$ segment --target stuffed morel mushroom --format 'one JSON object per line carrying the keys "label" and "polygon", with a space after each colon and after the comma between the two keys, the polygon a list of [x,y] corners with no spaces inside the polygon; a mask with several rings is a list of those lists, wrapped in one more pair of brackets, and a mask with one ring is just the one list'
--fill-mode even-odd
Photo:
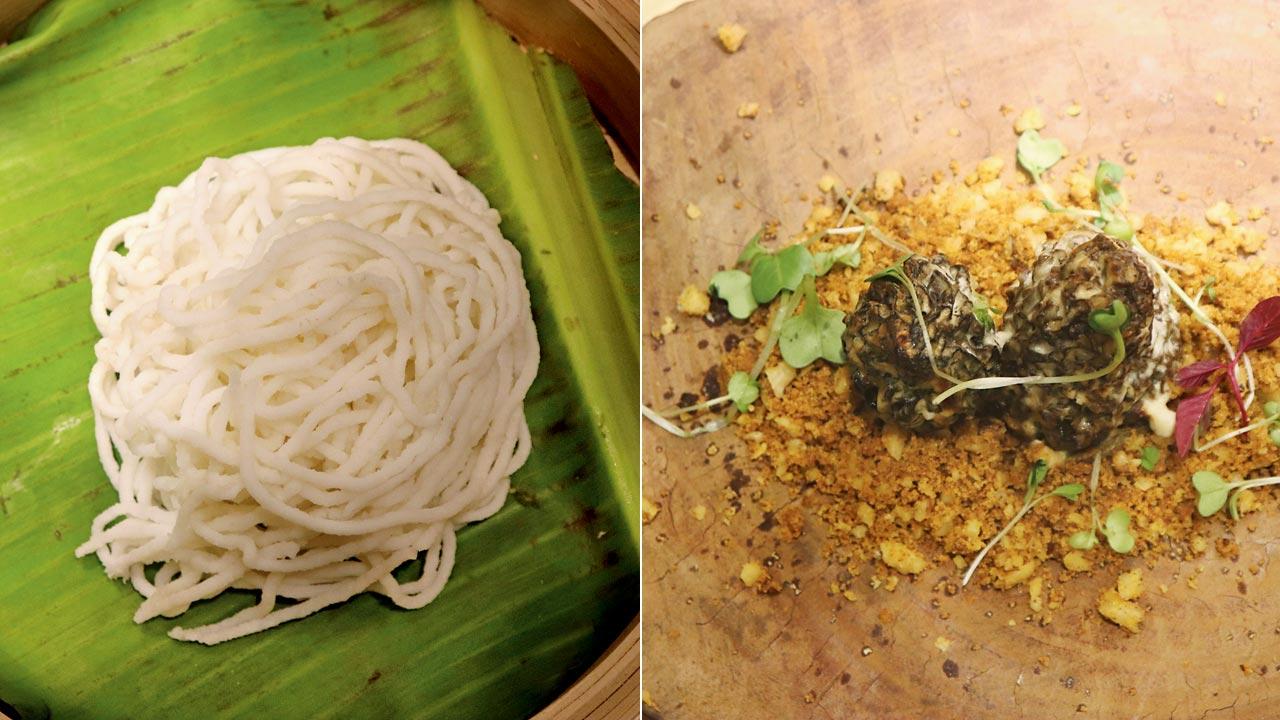
{"label": "stuffed morel mushroom", "polygon": [[[1058,377],[1093,374],[1120,356],[1121,362],[1103,376],[1082,382],[1019,385],[1002,391],[1002,410],[1009,428],[1026,437],[1041,439],[1055,449],[1073,452],[1096,446],[1118,427],[1143,399],[1159,393],[1178,351],[1177,314],[1171,303],[1168,288],[1156,278],[1147,263],[1126,244],[1100,233],[1077,231],[1045,244],[1030,269],[1024,272],[1010,292],[1005,327],[1010,336],[1001,353],[1001,370],[1008,375]],[[1124,312],[1118,328],[1124,347],[1117,348],[1114,339],[1091,322],[1091,316],[1120,303]]]}
{"label": "stuffed morel mushroom", "polygon": [[[872,277],[849,321],[844,340],[855,395],[868,401],[881,417],[922,433],[950,426],[966,415],[972,415],[983,398],[980,393],[966,393],[934,405],[932,398],[951,384],[934,370],[928,352],[930,345],[938,372],[963,380],[988,374],[995,366],[999,344],[987,305],[972,290],[967,269],[950,263],[943,254],[928,258],[912,255],[898,265]],[[923,332],[911,294],[914,292],[929,337]]]}

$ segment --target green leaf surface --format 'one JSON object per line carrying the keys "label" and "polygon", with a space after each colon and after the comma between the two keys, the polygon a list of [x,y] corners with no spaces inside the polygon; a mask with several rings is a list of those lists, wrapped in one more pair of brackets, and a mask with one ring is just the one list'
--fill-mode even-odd
{"label": "green leaf surface", "polygon": [[1079,483],[1073,483],[1069,484],[1065,484],[1054,489],[1051,494],[1061,497],[1073,502],[1077,500],[1084,491],[1084,485]]}
{"label": "green leaf surface", "polygon": [[[53,0],[0,54],[0,392],[0,697],[27,720],[46,718],[522,718],[542,708],[578,678],[638,611],[638,190],[617,171],[574,74],[543,53],[519,48],[469,0],[265,3],[231,0]],[[73,558],[94,516],[115,498],[97,460],[86,383],[97,335],[88,313],[87,267],[93,242],[107,223],[150,207],[156,191],[185,177],[205,158],[344,135],[415,138],[433,146],[488,196],[523,257],[544,355],[525,409],[533,437],[533,455],[513,480],[512,496],[497,516],[460,530],[454,576],[432,605],[408,612],[369,594],[280,628],[210,648],[171,640],[164,634],[176,624],[209,623],[251,603],[254,596],[237,591],[197,605],[181,619],[132,623],[140,597],[127,585],[109,580],[95,558]]]}
{"label": "green leaf surface", "polygon": [[1227,496],[1230,488],[1220,475],[1213,471],[1201,470],[1193,474],[1192,479],[1193,485],[1199,494],[1197,505],[1197,510],[1201,516],[1208,517],[1219,511],[1227,503]]}
{"label": "green leaf surface", "polygon": [[813,257],[804,245],[792,245],[774,254],[757,254],[751,262],[752,293],[756,301],[761,304],[769,302],[783,290],[795,290],[806,276],[813,272]]}
{"label": "green leaf surface", "polygon": [[726,301],[730,314],[737,319],[747,319],[757,309],[758,305],[752,293],[750,275],[740,270],[733,269],[718,272],[712,276],[709,286],[710,291],[720,298]]}
{"label": "green leaf surface", "polygon": [[1046,478],[1049,469],[1047,463],[1041,459],[1035,461],[1029,471],[1026,486],[1026,491],[1024,497],[1024,503],[1029,503],[1034,497],[1038,488]]}
{"label": "green leaf surface", "polygon": [[852,268],[860,267],[861,261],[861,255],[858,242],[839,246],[830,250],[813,253],[813,271],[816,276],[822,276],[826,274],[837,264]]}
{"label": "green leaf surface", "polygon": [[769,254],[768,252],[760,243],[764,230],[762,229],[755,234],[741,252],[735,263],[749,266],[757,256]]}
{"label": "green leaf surface", "polygon": [[1038,181],[1041,175],[1063,158],[1066,153],[1065,147],[1060,140],[1041,137],[1035,129],[1028,129],[1021,134],[1017,143],[1016,150],[1017,161],[1031,176],[1034,180]]}
{"label": "green leaf surface", "polygon": [[804,307],[799,314],[786,320],[781,327],[779,337],[779,349],[784,361],[796,369],[802,368],[821,358],[834,363],[842,363],[844,359],[842,339],[845,326],[843,312],[823,307],[817,297],[812,276],[807,276],[799,290],[804,298]]}
{"label": "green leaf surface", "polygon": [[740,371],[734,373],[729,379],[727,393],[740,412],[747,412],[750,406],[759,396],[759,386],[756,380],[752,379],[748,373]]}

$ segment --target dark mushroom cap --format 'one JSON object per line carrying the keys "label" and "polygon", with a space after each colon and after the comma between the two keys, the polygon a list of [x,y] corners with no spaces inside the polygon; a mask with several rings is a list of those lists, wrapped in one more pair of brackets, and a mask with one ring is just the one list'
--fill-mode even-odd
{"label": "dark mushroom cap", "polygon": [[[929,362],[923,336],[909,292],[900,282],[891,278],[873,279],[849,319],[844,339],[855,396],[869,401],[881,417],[922,433],[948,427],[965,415],[973,414],[982,399],[978,393],[960,393],[937,406],[930,399],[951,384],[935,375]],[[903,264],[903,272],[914,284],[939,369],[962,380],[987,375],[995,367],[998,344],[995,334],[983,326],[974,315],[973,294],[967,269],[949,262],[943,254],[928,258],[912,255]]]}
{"label": "dark mushroom cap", "polygon": [[1104,377],[1081,383],[1015,386],[1001,392],[1002,410],[1010,429],[1028,438],[1039,438],[1055,449],[1073,452],[1096,446],[1121,424],[1141,399],[1159,390],[1177,354],[1177,315],[1169,299],[1168,289],[1156,279],[1146,261],[1125,244],[1100,233],[1076,231],[1044,245],[1031,268],[1022,275],[1011,291],[1004,329],[1010,334],[1000,360],[1002,374],[1017,376],[1063,376],[1090,372],[1107,366],[1114,354],[1112,339],[1089,328],[1089,313],[1110,307],[1115,299],[1125,303],[1130,319],[1122,330],[1127,355],[1120,366]]}

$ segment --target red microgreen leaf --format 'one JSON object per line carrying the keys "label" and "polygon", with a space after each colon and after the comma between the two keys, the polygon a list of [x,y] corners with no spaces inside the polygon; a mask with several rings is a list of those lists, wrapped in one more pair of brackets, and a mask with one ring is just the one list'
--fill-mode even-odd
{"label": "red microgreen leaf", "polygon": [[1280,296],[1273,296],[1260,301],[1248,314],[1240,324],[1240,341],[1238,355],[1267,346],[1280,337]]}
{"label": "red microgreen leaf", "polygon": [[1179,402],[1176,410],[1175,439],[1179,456],[1186,457],[1192,447],[1196,431],[1208,412],[1217,383],[1213,383],[1204,393],[1184,398]]}
{"label": "red microgreen leaf", "polygon": [[1183,387],[1193,389],[1203,385],[1213,373],[1223,368],[1223,364],[1219,362],[1210,360],[1202,360],[1191,364],[1179,370],[1175,376],[1176,382]]}

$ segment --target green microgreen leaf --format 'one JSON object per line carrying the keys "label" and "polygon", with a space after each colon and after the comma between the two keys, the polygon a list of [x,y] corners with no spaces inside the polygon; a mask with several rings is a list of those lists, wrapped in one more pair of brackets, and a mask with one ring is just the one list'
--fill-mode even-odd
{"label": "green microgreen leaf", "polygon": [[1116,333],[1126,324],[1129,318],[1129,313],[1125,304],[1118,299],[1113,301],[1110,308],[1095,310],[1089,314],[1088,321],[1091,328],[1100,333],[1109,334]]}
{"label": "green microgreen leaf", "polygon": [[844,313],[823,307],[816,294],[813,276],[807,275],[797,291],[803,295],[804,306],[799,314],[786,320],[782,325],[779,338],[779,349],[785,362],[797,369],[807,366],[820,357],[834,363],[844,363],[843,340],[844,324]]}
{"label": "green microgreen leaf", "polygon": [[1028,503],[1032,500],[1040,486],[1047,477],[1048,469],[1047,463],[1043,459],[1038,459],[1032,466],[1028,474],[1026,490],[1024,497],[1024,503]]}
{"label": "green microgreen leaf", "polygon": [[1097,194],[1102,230],[1109,235],[1123,241],[1129,241],[1133,235],[1133,228],[1121,211],[1125,201],[1120,185],[1124,178],[1124,170],[1120,165],[1107,161],[1101,161],[1095,176],[1095,190]]}
{"label": "green microgreen leaf", "polygon": [[1123,167],[1115,163],[1105,160],[1100,162],[1095,175],[1095,189],[1100,207],[1117,208],[1123,204],[1124,198],[1119,186],[1125,175]]}
{"label": "green microgreen leaf", "polygon": [[1089,550],[1096,546],[1097,541],[1096,534],[1089,530],[1083,530],[1072,534],[1068,540],[1068,544],[1073,548],[1079,550]]}
{"label": "green microgreen leaf", "polygon": [[1201,516],[1208,517],[1219,511],[1226,503],[1230,488],[1220,475],[1210,470],[1201,470],[1193,474],[1192,479],[1193,485],[1199,494],[1197,509]]}
{"label": "green microgreen leaf", "polygon": [[1210,302],[1215,303],[1217,302],[1216,286],[1217,280],[1216,276],[1212,275],[1208,275],[1205,280],[1204,285],[1203,294]]}
{"label": "green microgreen leaf", "polygon": [[1160,451],[1155,447],[1149,445],[1143,448],[1140,464],[1143,469],[1149,472],[1155,470],[1160,458]]}
{"label": "green microgreen leaf", "polygon": [[1271,442],[1276,446],[1280,447],[1280,427],[1276,427],[1269,430],[1268,436]]}
{"label": "green microgreen leaf", "polygon": [[827,251],[820,251],[813,254],[814,275],[823,276],[837,264],[853,268],[859,267],[861,262],[860,249],[858,243],[854,243],[839,246]]}
{"label": "green microgreen leaf", "polygon": [[770,254],[760,243],[764,230],[760,229],[751,239],[741,252],[736,262],[739,265],[745,265],[749,266],[757,256]]}
{"label": "green microgreen leaf", "polygon": [[897,262],[867,277],[866,282],[870,283],[880,279],[890,279],[906,285],[910,283],[905,274],[904,267],[905,262],[913,256],[911,255],[906,255]]}
{"label": "green microgreen leaf", "polygon": [[737,319],[746,319],[754,312],[758,305],[752,293],[751,287],[752,283],[751,276],[740,270],[733,269],[719,272],[712,276],[709,286],[711,292],[727,302],[730,314]]}
{"label": "green microgreen leaf", "polygon": [[1267,417],[1273,417],[1277,418],[1277,422],[1280,422],[1280,410],[1280,401],[1273,400],[1265,402],[1263,406],[1264,416]]}
{"label": "green microgreen leaf", "polygon": [[759,386],[756,380],[752,379],[748,373],[740,371],[734,373],[729,379],[727,391],[728,396],[741,412],[747,412],[750,406],[759,396]]}
{"label": "green microgreen leaf", "polygon": [[1130,552],[1134,545],[1134,539],[1129,531],[1131,520],[1129,513],[1124,508],[1113,508],[1105,518],[1102,530],[1107,539],[1110,546],[1115,552],[1123,554]]}
{"label": "green microgreen leaf", "polygon": [[1080,483],[1071,483],[1062,485],[1054,489],[1051,494],[1064,498],[1070,501],[1075,502],[1084,491],[1086,487]]}
{"label": "green microgreen leaf", "polygon": [[805,277],[812,274],[814,265],[812,255],[804,245],[797,243],[773,255],[765,254],[756,255],[751,262],[752,293],[756,301],[761,304],[769,302],[783,290],[796,290]]}
{"label": "green microgreen leaf", "polygon": [[994,317],[996,313],[995,309],[991,307],[987,298],[980,294],[974,293],[972,298],[973,302],[973,315],[983,327],[992,331],[995,327]]}
{"label": "green microgreen leaf", "polygon": [[1036,130],[1030,129],[1023,132],[1019,137],[1017,145],[1017,161],[1031,176],[1036,182],[1040,181],[1040,176],[1064,157],[1066,153],[1065,147],[1059,139],[1042,138]]}

